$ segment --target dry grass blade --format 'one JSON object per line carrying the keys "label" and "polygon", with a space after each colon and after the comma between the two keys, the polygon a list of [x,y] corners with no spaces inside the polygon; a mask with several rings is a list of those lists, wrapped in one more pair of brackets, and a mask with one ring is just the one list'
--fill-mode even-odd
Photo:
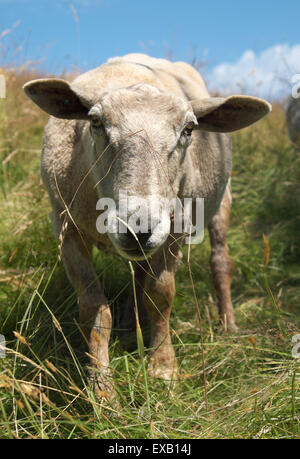
{"label": "dry grass blade", "polygon": [[265,262],[265,266],[267,267],[269,263],[270,253],[270,246],[268,238],[266,237],[264,233],[263,234],[263,239],[265,247],[264,254]]}
{"label": "dry grass blade", "polygon": [[17,332],[15,331],[13,332],[16,338],[23,344],[29,345],[28,344],[25,338]]}

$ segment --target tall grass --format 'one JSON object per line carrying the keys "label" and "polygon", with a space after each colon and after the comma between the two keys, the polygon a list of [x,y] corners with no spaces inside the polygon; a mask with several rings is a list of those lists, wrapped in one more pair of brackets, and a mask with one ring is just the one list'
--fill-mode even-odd
{"label": "tall grass", "polygon": [[[115,335],[111,341],[110,354],[116,388],[122,407],[119,411],[101,405],[95,398],[86,377],[87,351],[78,326],[78,312],[75,294],[68,282],[63,268],[57,260],[57,246],[51,231],[49,203],[39,174],[41,137],[46,118],[22,93],[21,85],[35,75],[7,73],[7,98],[0,101],[0,330],[7,340],[7,357],[0,360],[0,438],[9,438],[295,438],[299,437],[299,360],[292,358],[292,336],[299,332],[300,312],[299,292],[300,282],[300,159],[299,152],[288,140],[282,106],[276,104],[272,114],[260,123],[232,135],[234,162],[232,179],[233,201],[231,224],[228,241],[234,265],[232,292],[237,321],[241,331],[239,335],[220,334],[218,330],[217,312],[209,268],[209,245],[207,236],[202,246],[190,246],[176,275],[177,291],[171,321],[172,334],[180,369],[180,380],[171,392],[162,381],[149,378],[145,373],[144,347],[140,336],[140,351],[123,352]],[[126,261],[94,251],[94,261],[115,318],[119,316],[132,283],[132,273]]]}

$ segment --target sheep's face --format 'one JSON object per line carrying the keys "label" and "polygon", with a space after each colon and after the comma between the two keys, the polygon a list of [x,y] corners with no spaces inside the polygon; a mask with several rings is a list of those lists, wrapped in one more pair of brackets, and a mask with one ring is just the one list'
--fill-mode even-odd
{"label": "sheep's face", "polygon": [[[163,244],[170,232],[170,212],[173,208],[170,201],[177,197],[181,178],[181,165],[193,137],[192,131],[197,124],[197,120],[189,103],[171,94],[167,94],[150,85],[140,84],[134,86],[113,91],[104,95],[99,103],[95,104],[89,112],[93,160],[96,165],[94,171],[99,196],[112,198],[116,202],[115,219],[111,218],[111,229],[109,236],[118,250],[125,256],[132,258],[138,258],[151,253]],[[129,227],[125,233],[116,230],[121,226],[119,218],[123,221],[131,221],[130,228],[134,219],[140,222],[140,231],[136,232],[137,238],[133,236]],[[126,204],[127,216],[123,215],[120,206],[120,196],[126,196]],[[101,156],[101,161],[96,160]]]}

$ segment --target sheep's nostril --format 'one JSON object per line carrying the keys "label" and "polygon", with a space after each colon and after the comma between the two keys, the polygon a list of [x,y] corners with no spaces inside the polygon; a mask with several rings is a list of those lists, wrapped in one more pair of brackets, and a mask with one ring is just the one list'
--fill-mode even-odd
{"label": "sheep's nostril", "polygon": [[148,240],[149,240],[152,235],[151,231],[146,232],[148,233],[142,233],[136,234],[139,243],[142,247],[147,245]]}
{"label": "sheep's nostril", "polygon": [[119,235],[119,239],[121,243],[122,246],[127,250],[132,250],[147,249],[147,244],[152,235],[152,233],[150,229],[149,231],[145,233],[140,232],[133,234],[131,233],[133,232],[128,231]]}

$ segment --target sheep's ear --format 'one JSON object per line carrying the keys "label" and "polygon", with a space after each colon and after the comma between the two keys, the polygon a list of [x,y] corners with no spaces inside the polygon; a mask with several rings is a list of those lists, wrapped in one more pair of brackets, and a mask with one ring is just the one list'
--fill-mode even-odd
{"label": "sheep's ear", "polygon": [[225,98],[207,98],[194,100],[190,101],[199,125],[194,128],[197,129],[215,132],[230,132],[241,129],[254,123],[268,114],[271,110],[271,105],[264,100],[254,97],[239,95],[235,95]]}
{"label": "sheep's ear", "polygon": [[30,81],[23,86],[23,90],[29,98],[43,110],[49,114],[58,118],[69,119],[88,119],[88,113],[93,104],[91,101],[86,98],[76,86],[70,85],[67,81],[60,79],[38,79]]}

